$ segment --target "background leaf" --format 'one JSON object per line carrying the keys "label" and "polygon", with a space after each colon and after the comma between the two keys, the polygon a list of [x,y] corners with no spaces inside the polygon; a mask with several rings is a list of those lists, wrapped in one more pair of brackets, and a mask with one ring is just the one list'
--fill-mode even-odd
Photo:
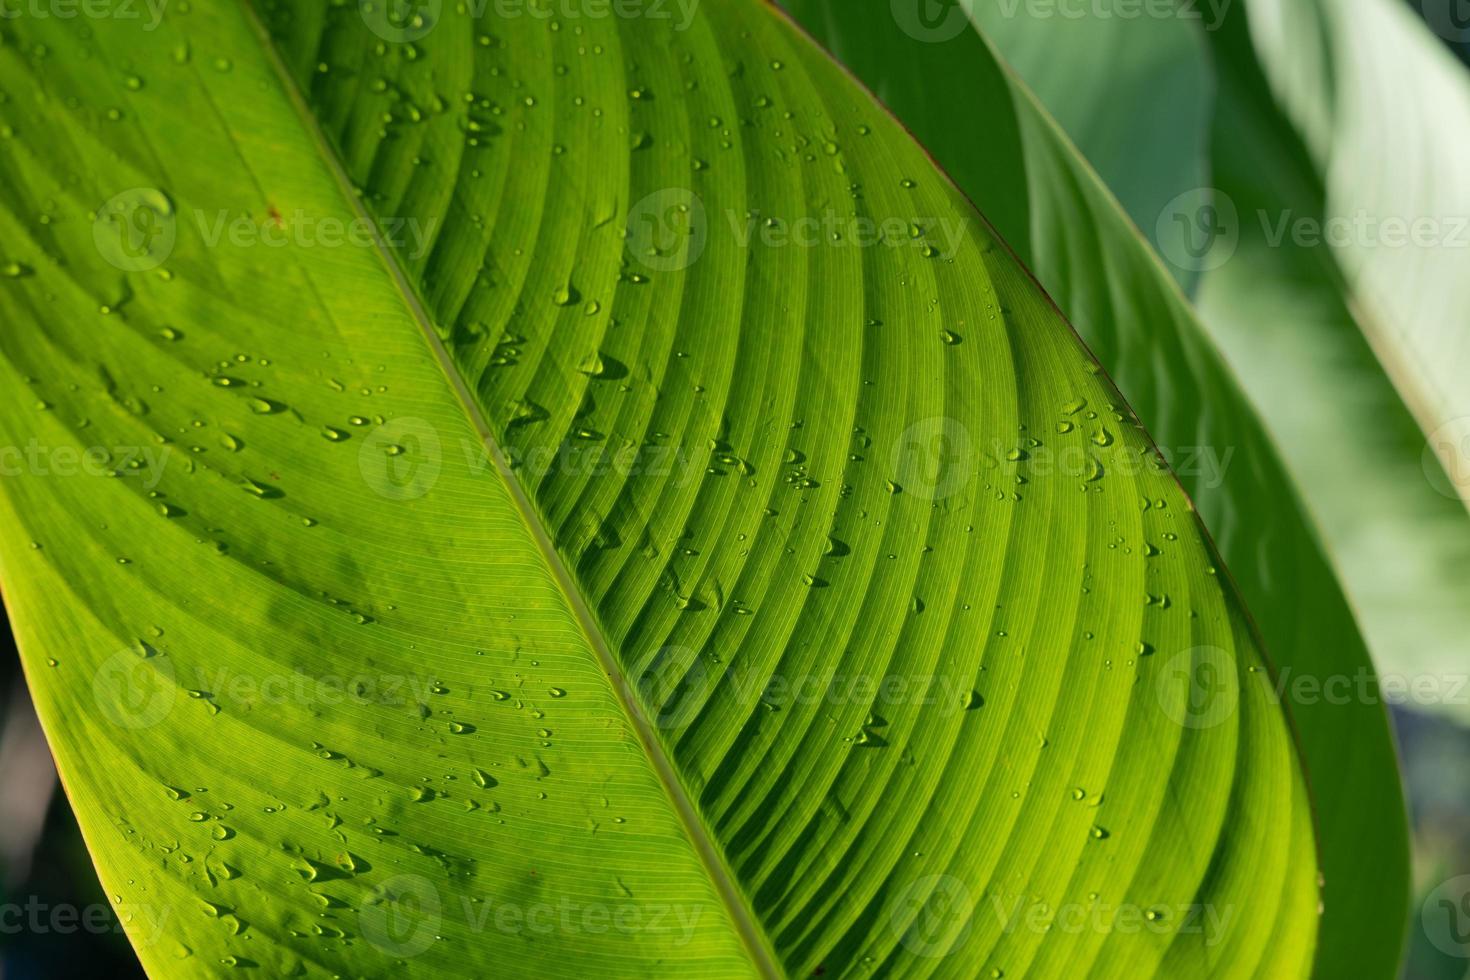
{"label": "background leaf", "polygon": [[[1282,444],[1292,447],[1292,466],[1382,669],[1403,689],[1416,677],[1429,683],[1401,695],[1407,707],[1470,720],[1470,699],[1462,691],[1470,611],[1457,578],[1470,559],[1470,518],[1460,498],[1468,453],[1459,385],[1446,380],[1462,359],[1464,273],[1470,260],[1470,200],[1461,186],[1455,141],[1470,125],[1470,80],[1415,20],[1392,4],[1369,3],[1345,25],[1306,3],[1289,14],[1257,2],[1225,32],[1213,38],[1221,76],[1221,110],[1213,143],[1215,185],[1242,221],[1225,259],[1205,277],[1200,311]],[[1341,88],[1306,107],[1308,77],[1281,80],[1282,111],[1262,70],[1280,76],[1312,63]],[[1431,117],[1418,112],[1427,99],[1437,107]]]}
{"label": "background leaf", "polygon": [[[1167,213],[1171,201],[1208,183],[1207,157],[1214,82],[1207,42],[1195,23],[1185,18],[1099,16],[1083,7],[1069,8],[1066,16],[1035,17],[1032,0],[997,0],[964,5],[974,22],[1057,121],[1135,223],[1155,245],[1175,242],[1178,228],[1159,218]],[[1168,269],[1188,292],[1198,280],[1199,269],[1171,264]],[[1194,8],[1201,19],[1215,19],[1205,3]]]}

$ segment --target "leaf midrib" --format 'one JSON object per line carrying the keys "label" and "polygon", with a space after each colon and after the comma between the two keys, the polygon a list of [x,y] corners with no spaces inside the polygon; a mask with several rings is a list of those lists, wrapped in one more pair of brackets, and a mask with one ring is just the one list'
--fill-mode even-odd
{"label": "leaf midrib", "polygon": [[253,0],[240,0],[241,6],[270,65],[323,164],[327,168],[352,213],[371,233],[373,248],[486,451],[568,607],[604,671],[615,696],[677,814],[758,974],[768,980],[786,980],[765,932],[695,805],[646,716],[633,701],[633,690],[584,596],[544,527],[533,502],[515,476],[482,409],[457,368],[416,288],[383,240],[377,221],[364,205],[342,163],[283,60]]}

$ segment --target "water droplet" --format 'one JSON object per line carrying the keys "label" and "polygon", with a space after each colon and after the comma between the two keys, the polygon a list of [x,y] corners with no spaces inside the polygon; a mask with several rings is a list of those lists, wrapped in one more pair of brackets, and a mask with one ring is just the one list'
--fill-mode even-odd
{"label": "water droplet", "polygon": [[282,403],[259,397],[252,397],[249,401],[250,409],[256,414],[277,414],[284,411],[286,406]]}

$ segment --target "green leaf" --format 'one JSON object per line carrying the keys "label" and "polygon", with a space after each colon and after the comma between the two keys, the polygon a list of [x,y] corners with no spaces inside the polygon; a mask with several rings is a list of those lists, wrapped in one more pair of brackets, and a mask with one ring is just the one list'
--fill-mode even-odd
{"label": "green leaf", "polygon": [[[1316,515],[1297,493],[1291,454],[1283,454],[1210,336],[1101,182],[1025,87],[1005,70],[980,34],[968,30],[939,41],[894,30],[886,5],[877,0],[837,18],[828,0],[801,0],[790,5],[796,14],[892,107],[1014,244],[1063,311],[1126,392],[1139,417],[1169,453],[1244,594],[1283,679],[1277,689],[1291,708],[1316,799],[1324,878],[1323,957],[1364,955],[1355,962],[1393,969],[1407,913],[1409,868],[1406,820],[1386,709],[1366,648],[1316,531]],[[956,119],[957,92],[969,93],[1003,119],[996,129],[1021,135],[975,147],[952,132],[973,127],[970,112]],[[919,93],[914,65],[933,65],[921,82],[952,95],[942,104]],[[1168,253],[1180,268],[1206,271],[1206,257],[1178,249]],[[1172,203],[1171,211],[1189,216],[1211,199],[1197,192]],[[1362,858],[1362,841],[1376,841],[1373,862]],[[1071,63],[1066,49],[1057,49],[1056,62]],[[1018,202],[1011,189],[1020,184],[1028,191]],[[1107,86],[1105,77],[1090,79],[1091,88]],[[1326,688],[1351,695],[1326,697]]]}
{"label": "green leaf", "polygon": [[1454,489],[1470,502],[1470,394],[1463,381],[1470,359],[1462,323],[1470,294],[1470,278],[1464,274],[1470,249],[1470,177],[1460,165],[1470,147],[1470,76],[1410,7],[1385,0],[1352,0],[1347,4],[1294,3],[1254,0],[1249,22],[1260,64],[1279,103],[1302,137],[1323,181],[1326,218],[1336,224],[1326,236],[1356,303],[1362,305],[1361,327],[1402,396],[1449,467]]}
{"label": "green leaf", "polygon": [[14,274],[0,281],[0,445],[6,448],[0,575],[40,714],[99,871],[148,970],[159,976],[255,967],[264,975],[497,975],[509,962],[530,976],[1077,975],[1301,976],[1314,953],[1318,895],[1311,812],[1293,741],[1245,613],[1186,499],[1126,406],[1025,270],[893,120],[769,6],[730,0],[678,18],[609,16],[441,9],[405,22],[372,5],[171,8],[157,25],[19,17],[3,29],[0,231]]}
{"label": "green leaf", "polygon": [[[1461,497],[1470,489],[1470,405],[1464,398],[1463,310],[1469,297],[1464,271],[1470,256],[1470,185],[1458,176],[1470,119],[1470,79],[1410,13],[1392,4],[1357,4],[1349,22],[1307,3],[1284,12],[1262,2],[1251,7],[1250,33],[1241,17],[1216,42],[1223,103],[1214,144],[1215,183],[1242,220],[1233,252],[1206,277],[1200,310],[1283,445],[1293,446],[1295,472],[1333,555],[1382,671],[1399,679],[1405,705],[1470,722],[1470,698],[1462,689],[1470,610],[1457,577],[1470,559],[1470,516]],[[1321,64],[1321,89],[1285,74],[1286,64]],[[1276,67],[1282,43],[1293,52]],[[1292,331],[1270,329],[1277,322],[1293,322]]]}
{"label": "green leaf", "polygon": [[[978,27],[1062,127],[1134,221],[1156,247],[1176,241],[1177,227],[1159,220],[1174,199],[1208,183],[1206,160],[1214,80],[1210,69],[1209,48],[1198,24],[1215,22],[1216,14],[1204,3],[1190,7],[1196,17],[1121,16],[1103,5],[1063,7],[1030,0],[971,1],[964,5]],[[1187,290],[1193,290],[1200,270],[1172,265],[1168,269]]]}

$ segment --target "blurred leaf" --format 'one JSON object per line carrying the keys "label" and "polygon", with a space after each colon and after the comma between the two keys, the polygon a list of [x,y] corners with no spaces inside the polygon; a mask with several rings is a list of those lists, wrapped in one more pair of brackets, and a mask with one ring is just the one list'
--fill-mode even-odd
{"label": "blurred leaf", "polygon": [[[1179,232],[1172,224],[1160,220],[1176,197],[1208,184],[1206,161],[1213,83],[1207,43],[1194,22],[1187,18],[1123,17],[1099,5],[1036,4],[1033,0],[966,0],[975,23],[1058,122],[1137,225],[1158,246],[1161,237],[1172,242]],[[1191,291],[1200,273],[1194,268],[1170,265],[1170,272]],[[1215,16],[1203,2],[1192,8],[1202,20],[1212,24]],[[1045,18],[1027,14],[1036,7],[1056,11]]]}
{"label": "blurred leaf", "polygon": [[1343,272],[1365,336],[1449,472],[1443,489],[1470,501],[1470,333],[1470,170],[1470,73],[1443,47],[1408,4],[1392,0],[1251,0],[1249,25],[1260,65],[1283,111],[1300,134],[1322,179],[1328,243]]}
{"label": "blurred leaf", "polygon": [[[1242,20],[1214,39],[1220,70],[1220,112],[1214,140],[1214,183],[1239,223],[1239,238],[1229,242],[1229,255],[1205,276],[1200,295],[1200,312],[1264,414],[1278,443],[1292,448],[1288,459],[1360,618],[1385,682],[1394,685],[1399,704],[1470,722],[1470,609],[1461,579],[1470,562],[1470,515],[1374,352],[1372,306],[1338,263],[1346,254],[1326,240],[1333,218],[1322,182],[1300,140],[1276,108],[1254,59]],[[1447,251],[1470,267],[1469,228],[1465,249]],[[1367,263],[1376,263],[1387,248],[1370,248],[1362,254]],[[1420,274],[1433,276],[1432,262]]]}

